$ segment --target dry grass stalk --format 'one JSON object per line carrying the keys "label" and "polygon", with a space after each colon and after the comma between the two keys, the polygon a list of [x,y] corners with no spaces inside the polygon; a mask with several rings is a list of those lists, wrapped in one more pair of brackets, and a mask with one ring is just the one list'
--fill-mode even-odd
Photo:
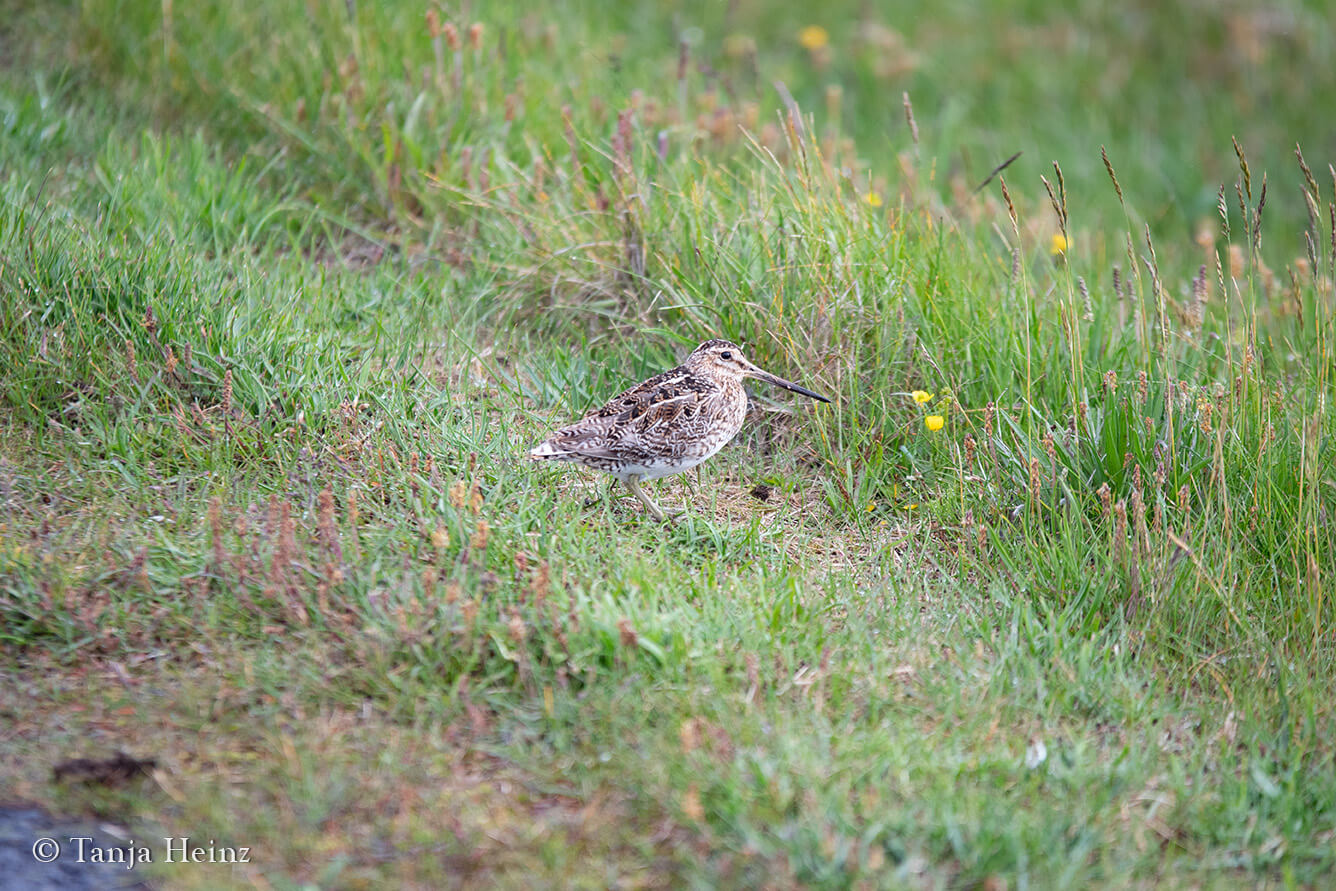
{"label": "dry grass stalk", "polygon": [[486,519],[480,519],[470,540],[470,546],[473,550],[482,551],[486,549],[489,541],[490,533],[490,525]]}
{"label": "dry grass stalk", "polygon": [[906,90],[902,95],[906,120],[909,127],[912,141],[917,150],[919,143],[919,132],[909,94]]}
{"label": "dry grass stalk", "polygon": [[1106,148],[1102,144],[1101,149],[1101,156],[1105,167],[1115,189],[1116,194],[1121,205],[1125,205],[1123,193],[1119,182],[1113,167],[1108,156]]}
{"label": "dry grass stalk", "polygon": [[1014,203],[1007,187],[1004,176],[998,176],[1001,191],[1008,210],[1008,215],[1013,227],[1013,231],[1018,243],[1020,238],[1018,218]]}
{"label": "dry grass stalk", "polygon": [[223,538],[223,526],[221,516],[221,506],[219,497],[215,497],[209,502],[208,513],[208,519],[212,543],[214,571],[220,581],[224,578],[227,561]]}
{"label": "dry grass stalk", "polygon": [[335,504],[332,489],[327,485],[318,495],[318,527],[322,544],[328,556],[336,563],[342,562],[342,552],[338,529],[335,519]]}
{"label": "dry grass stalk", "polygon": [[1192,302],[1189,309],[1188,318],[1192,327],[1200,328],[1204,322],[1206,301],[1208,288],[1207,283],[1207,272],[1205,264],[1202,264],[1192,282]]}
{"label": "dry grass stalk", "polygon": [[1266,203],[1267,191],[1267,175],[1264,173],[1260,195],[1253,217],[1252,245],[1254,253],[1260,252],[1260,248],[1263,214]]}
{"label": "dry grass stalk", "polygon": [[1136,548],[1135,558],[1148,555],[1150,550],[1150,542],[1147,521],[1147,513],[1142,489],[1139,485],[1135,485],[1131,494],[1132,519]]}
{"label": "dry grass stalk", "polygon": [[1241,146],[1236,137],[1231,137],[1242,174],[1242,185],[1249,199],[1252,197],[1250,169],[1244,151]]}
{"label": "dry grass stalk", "polygon": [[1114,518],[1113,533],[1114,539],[1113,544],[1115,560],[1123,561],[1128,557],[1127,522],[1126,506],[1123,499],[1119,499],[1113,506],[1113,514]]}
{"label": "dry grass stalk", "polygon": [[984,408],[983,429],[986,444],[990,454],[990,460],[995,470],[997,464],[996,446],[994,440],[994,421],[996,410],[995,401],[989,401]]}

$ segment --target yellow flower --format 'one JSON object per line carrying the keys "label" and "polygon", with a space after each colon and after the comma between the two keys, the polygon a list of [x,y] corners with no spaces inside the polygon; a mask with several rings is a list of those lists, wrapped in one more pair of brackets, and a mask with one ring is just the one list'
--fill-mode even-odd
{"label": "yellow flower", "polygon": [[945,421],[944,417],[940,415],[930,415],[925,418],[925,426],[931,431],[940,431],[944,425]]}
{"label": "yellow flower", "polygon": [[798,38],[802,47],[810,51],[814,51],[825,47],[829,41],[829,34],[823,27],[816,25],[809,25],[800,30]]}
{"label": "yellow flower", "polygon": [[874,191],[870,191],[865,196],[865,200],[867,204],[874,208],[882,206],[882,198],[878,192]]}
{"label": "yellow flower", "polygon": [[922,390],[914,390],[911,394],[914,399],[917,403],[922,404],[929,402],[934,398],[933,394],[927,392]]}
{"label": "yellow flower", "polygon": [[876,507],[875,502],[870,502],[867,506],[866,510],[870,513],[875,511]]}
{"label": "yellow flower", "polygon": [[1050,246],[1050,251],[1051,255],[1055,255],[1065,254],[1068,249],[1068,241],[1063,233],[1059,232],[1052,235]]}

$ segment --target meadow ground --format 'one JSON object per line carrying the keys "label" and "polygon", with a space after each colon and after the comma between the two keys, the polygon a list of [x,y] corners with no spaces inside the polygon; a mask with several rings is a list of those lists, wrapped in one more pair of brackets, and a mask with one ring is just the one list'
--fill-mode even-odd
{"label": "meadow ground", "polygon": [[[162,887],[1165,887],[1320,886],[1336,866],[1336,662],[1333,658],[1336,208],[1335,41],[1322,3],[905,3],[890,11],[850,0],[822,6],[580,1],[539,14],[523,4],[0,1],[0,787],[4,798],[127,826],[138,840],[180,835],[252,851],[245,866],[151,864],[141,874]],[[746,343],[754,362],[833,397],[828,407],[760,388],[745,432],[699,472],[657,486],[660,503],[691,506],[681,523],[659,527],[590,473],[520,460],[545,433],[716,335]],[[114,786],[51,778],[56,764],[119,751],[158,762],[151,775]]]}

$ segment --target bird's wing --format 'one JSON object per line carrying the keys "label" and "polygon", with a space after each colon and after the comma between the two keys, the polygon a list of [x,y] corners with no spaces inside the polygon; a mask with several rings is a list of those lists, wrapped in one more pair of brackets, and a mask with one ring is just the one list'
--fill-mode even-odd
{"label": "bird's wing", "polygon": [[650,379],[619,394],[575,424],[556,431],[548,440],[553,446],[593,457],[624,457],[641,451],[639,445],[654,437],[655,433],[672,425],[680,419],[694,417],[713,388],[713,383],[678,368]]}

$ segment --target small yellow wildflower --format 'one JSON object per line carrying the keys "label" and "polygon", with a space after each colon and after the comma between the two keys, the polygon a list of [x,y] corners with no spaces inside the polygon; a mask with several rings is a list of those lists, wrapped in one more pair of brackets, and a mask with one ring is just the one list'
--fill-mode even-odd
{"label": "small yellow wildflower", "polygon": [[911,503],[906,506],[906,509],[911,511],[915,510],[919,507],[918,503]]}
{"label": "small yellow wildflower", "polygon": [[828,31],[819,25],[809,25],[800,30],[798,37],[800,45],[811,52],[825,47],[829,41]]}
{"label": "small yellow wildflower", "polygon": [[1059,232],[1052,235],[1050,246],[1050,253],[1053,255],[1065,255],[1068,249],[1068,241],[1063,233]]}
{"label": "small yellow wildflower", "polygon": [[882,198],[878,192],[874,191],[870,191],[865,196],[865,200],[868,205],[874,208],[882,206]]}
{"label": "small yellow wildflower", "polygon": [[875,502],[870,502],[867,506],[866,510],[870,513],[876,511],[876,506]]}
{"label": "small yellow wildflower", "polygon": [[934,397],[931,393],[921,390],[914,390],[911,394],[915,401],[920,404],[924,404],[931,401]]}
{"label": "small yellow wildflower", "polygon": [[925,418],[925,426],[931,431],[935,432],[941,430],[945,423],[944,417],[940,415],[930,415]]}

